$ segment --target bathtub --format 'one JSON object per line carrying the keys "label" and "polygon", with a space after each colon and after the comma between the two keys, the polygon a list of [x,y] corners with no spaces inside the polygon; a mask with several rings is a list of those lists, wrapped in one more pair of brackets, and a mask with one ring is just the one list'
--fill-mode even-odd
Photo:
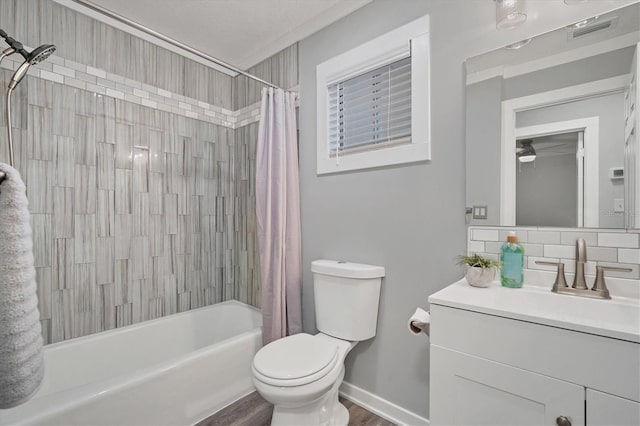
{"label": "bathtub", "polygon": [[262,345],[260,310],[236,301],[227,302],[72,340],[45,346],[45,375],[41,387],[32,399],[24,405],[8,410],[0,410],[0,425],[20,424],[77,425],[192,425],[255,390],[251,380],[251,363],[254,355]]}

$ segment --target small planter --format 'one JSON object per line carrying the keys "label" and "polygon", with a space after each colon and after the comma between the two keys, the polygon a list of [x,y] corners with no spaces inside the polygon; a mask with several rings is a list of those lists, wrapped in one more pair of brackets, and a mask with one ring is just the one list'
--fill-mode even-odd
{"label": "small planter", "polygon": [[457,260],[457,264],[465,268],[465,279],[471,286],[480,287],[488,287],[495,278],[496,271],[500,266],[500,262],[486,258],[478,254],[471,254],[473,255],[462,256],[458,256]]}
{"label": "small planter", "polygon": [[467,267],[465,274],[465,278],[468,283],[472,286],[479,287],[488,287],[495,278],[496,269],[493,267],[488,268],[476,267]]}

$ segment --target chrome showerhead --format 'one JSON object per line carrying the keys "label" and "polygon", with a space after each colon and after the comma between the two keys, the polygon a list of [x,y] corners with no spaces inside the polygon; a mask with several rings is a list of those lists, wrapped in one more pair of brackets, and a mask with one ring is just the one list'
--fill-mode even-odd
{"label": "chrome showerhead", "polygon": [[42,45],[31,52],[26,56],[26,60],[20,65],[14,74],[9,84],[9,89],[13,90],[26,74],[27,71],[30,66],[38,63],[43,61],[49,57],[56,49],[55,45]]}

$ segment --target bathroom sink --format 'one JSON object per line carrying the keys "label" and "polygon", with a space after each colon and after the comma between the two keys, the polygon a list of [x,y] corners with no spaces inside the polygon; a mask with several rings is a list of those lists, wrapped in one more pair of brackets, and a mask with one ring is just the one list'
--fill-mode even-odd
{"label": "bathroom sink", "polygon": [[640,343],[640,300],[614,297],[610,300],[593,299],[569,295],[556,294],[542,287],[525,285],[520,289],[503,288],[499,282],[493,282],[489,288],[470,287],[463,279],[428,297],[429,303],[473,311],[567,329]]}

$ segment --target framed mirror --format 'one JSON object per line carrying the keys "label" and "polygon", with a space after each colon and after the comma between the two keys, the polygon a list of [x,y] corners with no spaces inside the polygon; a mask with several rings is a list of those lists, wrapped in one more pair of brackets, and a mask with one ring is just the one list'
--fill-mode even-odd
{"label": "framed mirror", "polygon": [[640,153],[637,127],[639,123],[637,80],[640,71],[638,57],[640,37],[640,4],[635,4],[598,16],[466,60],[466,202],[473,212],[482,211],[487,218],[470,219],[472,225],[625,228],[640,228]]}

